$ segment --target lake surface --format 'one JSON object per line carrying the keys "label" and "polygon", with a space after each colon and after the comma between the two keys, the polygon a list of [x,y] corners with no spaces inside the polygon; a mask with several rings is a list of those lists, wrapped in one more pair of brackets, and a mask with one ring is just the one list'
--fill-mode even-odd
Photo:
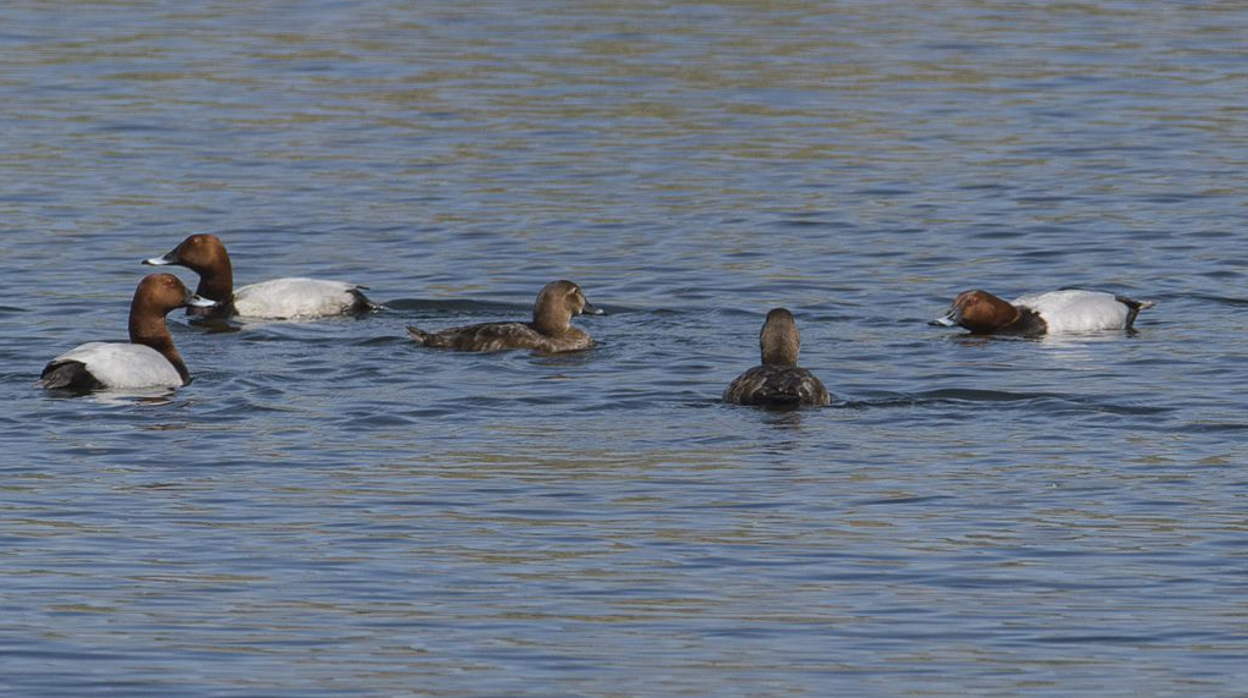
{"label": "lake surface", "polygon": [[[0,432],[0,694],[16,696],[304,697],[311,696],[1244,696],[1248,682],[1248,291],[1248,59],[1243,2],[401,2],[397,0],[221,3],[8,0],[0,8]],[[122,338],[141,259],[164,253],[190,232],[215,232],[229,245],[238,282],[309,275],[367,283],[381,313],[308,323],[246,322],[214,334],[173,313],[168,323],[196,381],[170,395],[58,397],[32,387],[45,361],[83,341]],[[1156,301],[1131,335],[988,341],[924,325],[968,287],[1013,296],[1074,285]],[[601,345],[580,355],[462,354],[415,348],[403,330],[527,316],[538,288],[554,278],[574,279],[610,315],[577,320]],[[721,389],[758,360],[757,333],[768,308],[790,307],[803,330],[803,361],[835,394],[832,408],[780,413],[719,404]]]}

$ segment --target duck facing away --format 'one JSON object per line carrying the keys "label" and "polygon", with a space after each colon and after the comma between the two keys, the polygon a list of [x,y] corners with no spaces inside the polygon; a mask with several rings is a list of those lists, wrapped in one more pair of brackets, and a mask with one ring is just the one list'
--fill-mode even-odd
{"label": "duck facing away", "polygon": [[1092,332],[1112,330],[1131,330],[1139,311],[1154,306],[1153,302],[1136,300],[1108,293],[1082,290],[1066,290],[1026,295],[1009,302],[983,290],[970,290],[958,295],[946,314],[930,322],[934,325],[961,326],[977,334],[996,334],[1035,335]]}
{"label": "duck facing away", "polygon": [[189,384],[191,376],[173,341],[165,322],[165,315],[175,309],[185,307],[210,308],[214,303],[190,292],[177,277],[170,274],[152,274],[142,280],[135,291],[129,315],[129,343],[111,342],[92,342],[81,345],[53,359],[43,370],[38,385],[46,389],[60,389],[81,392],[103,389],[171,388]]}
{"label": "duck facing away", "polygon": [[278,279],[247,285],[234,290],[231,261],[224,245],[216,235],[196,234],[188,237],[166,255],[142,260],[146,266],[181,265],[197,273],[200,278],[196,291],[201,297],[217,301],[217,306],[210,310],[197,309],[188,311],[192,315],[218,317],[239,316],[260,319],[306,319],[371,311],[379,308],[362,293],[365,287],[345,282],[294,277]]}
{"label": "duck facing away", "polygon": [[583,313],[597,315],[606,314],[588,302],[580,287],[571,281],[562,280],[549,283],[539,292],[535,302],[532,322],[492,322],[428,332],[409,325],[407,330],[412,339],[423,346],[463,351],[490,352],[503,350],[526,349],[542,353],[556,353],[585,350],[594,346],[595,342],[587,333],[571,325],[572,318]]}
{"label": "duck facing away", "polygon": [[768,314],[760,334],[761,364],[742,373],[724,390],[722,401],[735,404],[784,407],[801,406],[825,406],[830,404],[830,395],[819,379],[806,369],[796,366],[800,348],[800,334],[793,316],[786,308],[774,308]]}

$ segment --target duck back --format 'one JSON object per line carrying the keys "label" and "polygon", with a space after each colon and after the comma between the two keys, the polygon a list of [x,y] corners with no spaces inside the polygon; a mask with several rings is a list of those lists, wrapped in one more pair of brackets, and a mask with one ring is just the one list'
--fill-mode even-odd
{"label": "duck back", "polygon": [[294,277],[277,279],[244,286],[236,290],[233,295],[233,310],[239,316],[263,319],[302,319],[356,312],[365,312],[378,308],[362,294],[363,287],[345,282]]}
{"label": "duck back", "polygon": [[723,393],[723,401],[736,404],[775,406],[822,406],[830,404],[830,395],[819,379],[806,369],[794,366],[760,365],[748,370],[736,378]]}
{"label": "duck back", "polygon": [[541,334],[529,324],[517,322],[495,322],[452,328],[436,332],[427,332],[415,327],[408,327],[409,335],[423,346],[463,351],[486,352],[520,349],[525,349],[545,353],[554,353],[587,349],[593,346],[593,341],[584,333],[574,328],[560,335],[552,337]]}
{"label": "duck back", "polygon": [[1074,333],[1129,329],[1143,304],[1132,301],[1129,305],[1126,300],[1109,293],[1083,290],[1064,290],[1023,296],[1014,300],[1013,305],[1032,310],[1043,320],[1049,334]]}

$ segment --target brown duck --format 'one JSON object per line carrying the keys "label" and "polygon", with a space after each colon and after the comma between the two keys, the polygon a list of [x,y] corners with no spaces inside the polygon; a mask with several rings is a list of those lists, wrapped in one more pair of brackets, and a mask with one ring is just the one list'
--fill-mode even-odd
{"label": "brown duck", "polygon": [[419,345],[463,351],[486,352],[519,349],[526,349],[542,353],[558,353],[584,350],[593,347],[595,342],[587,333],[571,325],[571,318],[582,313],[599,315],[605,313],[588,302],[579,286],[571,281],[562,280],[549,283],[539,293],[535,302],[532,322],[492,322],[428,332],[412,326],[407,327],[408,333]]}
{"label": "brown duck", "polygon": [[739,376],[725,389],[722,398],[726,403],[783,407],[802,406],[822,406],[830,404],[830,395],[822,383],[809,371],[796,365],[800,349],[800,335],[793,315],[786,308],[775,308],[769,312],[760,333],[761,365],[751,368]]}

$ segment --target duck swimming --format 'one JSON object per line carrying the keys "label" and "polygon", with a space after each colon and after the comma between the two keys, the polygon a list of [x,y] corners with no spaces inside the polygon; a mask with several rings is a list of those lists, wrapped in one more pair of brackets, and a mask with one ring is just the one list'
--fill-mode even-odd
{"label": "duck swimming", "polygon": [[800,335],[793,315],[786,308],[775,308],[768,313],[760,334],[761,364],[741,374],[723,391],[723,402],[746,405],[785,406],[824,406],[830,404],[830,395],[819,379],[806,369],[796,366],[800,348]]}
{"label": "duck swimming", "polygon": [[281,278],[234,288],[231,261],[224,245],[216,235],[196,234],[188,237],[166,255],[142,260],[146,266],[179,265],[194,271],[201,277],[196,292],[202,297],[217,301],[217,306],[209,310],[187,310],[192,315],[218,317],[239,316],[260,319],[306,319],[370,311],[379,308],[362,293],[365,287],[345,282],[293,277]]}
{"label": "duck swimming", "polygon": [[1092,332],[1110,330],[1131,330],[1139,311],[1154,306],[1153,302],[1137,300],[1104,292],[1080,290],[1064,290],[1026,295],[1009,302],[983,290],[971,290],[959,294],[946,314],[931,321],[931,325],[960,326],[978,334],[995,334],[1035,335]]}
{"label": "duck swimming", "polygon": [[92,342],[80,345],[50,361],[42,372],[38,385],[46,389],[61,389],[82,392],[101,389],[171,388],[189,384],[192,379],[165,323],[165,315],[172,310],[183,307],[209,308],[215,303],[190,292],[177,277],[171,274],[153,274],[144,278],[137,287],[131,305],[129,320],[130,343],[110,342]]}
{"label": "duck swimming", "polygon": [[490,352],[503,350],[526,349],[542,353],[556,353],[585,350],[594,346],[595,342],[587,333],[571,325],[571,318],[582,313],[597,315],[606,314],[588,302],[579,286],[571,281],[562,280],[549,283],[539,292],[534,305],[532,322],[492,322],[428,332],[409,325],[407,330],[412,339],[422,346],[479,352]]}

